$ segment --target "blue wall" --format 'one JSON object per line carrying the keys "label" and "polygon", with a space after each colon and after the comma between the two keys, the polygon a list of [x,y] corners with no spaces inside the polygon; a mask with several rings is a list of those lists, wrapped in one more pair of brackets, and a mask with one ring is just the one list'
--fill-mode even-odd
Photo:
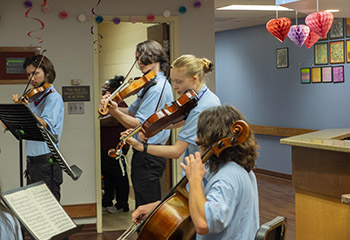
{"label": "blue wall", "polygon": [[[253,27],[216,33],[216,92],[223,104],[231,104],[238,108],[245,116],[250,124],[297,128],[319,129],[336,128],[348,128],[350,121],[350,113],[347,98],[350,94],[350,82],[346,81],[350,69],[350,64],[338,64],[344,66],[345,83],[319,83],[301,84],[300,75],[300,68],[314,67],[314,47],[308,49],[304,46],[300,48],[287,38],[282,44],[266,30],[265,25]],[[260,145],[260,155],[257,164],[259,168],[291,174],[291,154],[290,147],[279,144],[279,137],[257,135],[257,139]],[[276,69],[276,49],[288,47],[289,55],[289,68]],[[327,66],[336,66],[334,63]]]}

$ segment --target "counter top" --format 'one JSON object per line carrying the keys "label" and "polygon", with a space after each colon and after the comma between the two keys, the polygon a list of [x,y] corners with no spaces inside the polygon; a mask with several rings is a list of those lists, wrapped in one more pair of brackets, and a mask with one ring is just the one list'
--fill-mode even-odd
{"label": "counter top", "polygon": [[310,133],[280,139],[280,143],[287,145],[305,147],[321,149],[333,151],[346,152],[350,152],[350,140],[340,140],[342,139],[350,137],[350,128],[344,128],[342,129],[329,129],[317,131]]}

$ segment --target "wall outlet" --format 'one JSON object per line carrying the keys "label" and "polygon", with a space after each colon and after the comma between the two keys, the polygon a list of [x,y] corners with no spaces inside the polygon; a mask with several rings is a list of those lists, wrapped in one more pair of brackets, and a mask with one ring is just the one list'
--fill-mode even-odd
{"label": "wall outlet", "polygon": [[84,114],[84,103],[82,102],[80,103],[68,103],[68,114]]}

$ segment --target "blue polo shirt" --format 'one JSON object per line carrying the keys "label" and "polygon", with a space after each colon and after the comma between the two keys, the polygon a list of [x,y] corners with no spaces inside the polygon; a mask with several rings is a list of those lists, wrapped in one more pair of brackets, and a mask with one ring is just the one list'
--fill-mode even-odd
{"label": "blue polo shirt", "polygon": [[[205,110],[209,108],[214,107],[221,105],[220,99],[204,84],[197,95],[200,97],[196,107],[191,110],[189,115],[186,120],[184,125],[180,131],[179,130],[178,139],[183,141],[189,143],[189,145],[186,150],[184,156],[185,157],[191,154],[193,154],[197,151],[200,151],[195,141],[197,134],[197,126],[199,115]],[[184,172],[182,169],[183,174],[184,176]],[[183,160],[184,164],[186,162]]]}
{"label": "blue polo shirt", "polygon": [[[61,136],[63,126],[64,114],[64,104],[61,96],[53,86],[52,84],[51,87],[47,89],[29,102],[29,107],[33,113],[44,120],[48,124],[48,129],[53,135],[58,135],[58,141]],[[37,141],[32,141],[28,140],[26,143],[26,156],[37,156],[45,154],[50,153],[50,151],[45,142]]]}
{"label": "blue polo shirt", "polygon": [[[136,118],[142,123],[158,110],[163,108],[165,104],[173,101],[173,95],[171,86],[169,82],[166,78],[163,72],[159,72],[156,76],[155,81],[156,79],[156,85],[152,86],[146,92],[143,97],[142,96],[145,89],[142,89],[137,95],[137,99],[130,105],[128,109],[129,113],[133,115]],[[154,136],[148,139],[147,143],[150,144],[160,145],[164,145],[167,141],[170,135],[170,130],[164,129],[158,133]],[[163,89],[163,94],[157,109],[156,108],[160,97],[162,92]],[[134,137],[140,142],[141,142],[138,137],[138,133]]]}
{"label": "blue polo shirt", "polygon": [[253,240],[259,227],[259,209],[257,183],[255,175],[252,171],[248,172],[241,166],[235,162],[229,162],[220,166],[218,172],[214,173],[207,169],[203,181],[205,185],[203,190],[206,200],[204,209],[209,231],[207,235],[201,235],[197,234],[196,239],[201,240],[226,239],[239,240]]}

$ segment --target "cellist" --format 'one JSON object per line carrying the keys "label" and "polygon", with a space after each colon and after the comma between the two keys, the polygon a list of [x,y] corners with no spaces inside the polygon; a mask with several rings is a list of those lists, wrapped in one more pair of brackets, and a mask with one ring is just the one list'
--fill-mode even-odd
{"label": "cellist", "polygon": [[[169,59],[163,47],[158,42],[150,40],[139,43],[136,48],[136,58],[138,66],[142,73],[146,73],[153,70],[157,76],[148,85],[138,92],[136,100],[127,108],[120,108],[115,102],[111,101],[108,107],[109,114],[117,119],[125,128],[134,128],[144,121],[156,111],[164,106],[165,104],[173,101],[173,96],[171,86],[167,78],[169,70]],[[165,158],[156,156],[139,150],[134,149],[131,164],[131,175],[135,196],[135,207],[161,199],[160,179],[164,171],[166,163]],[[164,130],[147,140],[152,144],[159,145],[164,145],[167,141],[170,135],[170,130]],[[102,98],[101,103],[104,104],[104,100],[110,96],[107,94]],[[134,135],[138,140],[138,135]]]}
{"label": "cellist", "polygon": [[[202,239],[206,239],[210,240],[214,239],[253,240],[259,227],[259,213],[257,183],[255,175],[253,171],[258,153],[257,154],[258,145],[251,130],[247,139],[241,144],[227,148],[221,151],[218,157],[213,154],[205,163],[202,163],[201,155],[209,148],[222,139],[228,137],[232,137],[231,125],[236,121],[245,119],[240,112],[231,106],[220,106],[208,109],[202,112],[198,120],[198,128],[196,141],[199,147],[200,151],[185,158],[186,164],[181,163],[181,166],[184,170],[189,183],[189,210],[196,232],[196,240]],[[143,217],[148,215],[159,202],[144,205],[139,207],[133,212],[132,217],[133,222],[140,221]]]}

